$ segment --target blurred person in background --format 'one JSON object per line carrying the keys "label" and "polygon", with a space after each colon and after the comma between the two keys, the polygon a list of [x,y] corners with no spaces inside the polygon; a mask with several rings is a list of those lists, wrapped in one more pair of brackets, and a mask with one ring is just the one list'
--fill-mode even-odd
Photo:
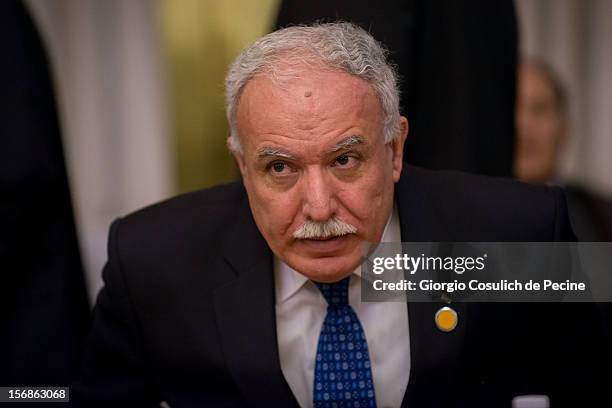
{"label": "blurred person in background", "polygon": [[[563,146],[568,137],[569,121],[567,96],[563,85],[551,67],[541,61],[531,60],[521,63],[518,74],[516,121],[517,135],[517,143],[514,164],[514,175],[520,180],[531,183],[566,184],[559,178],[558,171],[559,161]],[[612,241],[612,202],[595,194],[582,186],[567,184],[565,185],[571,224],[579,241]]]}
{"label": "blurred person in background", "polygon": [[[563,184],[558,175],[559,160],[563,146],[568,136],[569,122],[567,94],[562,83],[551,67],[542,61],[530,60],[522,63],[519,68],[518,77],[516,118],[517,142],[514,170],[515,176],[520,180],[531,183]],[[612,241],[612,203],[581,186],[565,184],[569,218],[578,241]],[[612,308],[610,303],[599,303],[598,307],[603,317],[607,338],[610,339],[612,334]]]}

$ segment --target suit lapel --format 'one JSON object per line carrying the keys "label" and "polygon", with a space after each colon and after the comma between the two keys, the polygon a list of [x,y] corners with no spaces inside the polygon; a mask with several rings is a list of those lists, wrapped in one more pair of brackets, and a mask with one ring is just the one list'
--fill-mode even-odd
{"label": "suit lapel", "polygon": [[[441,331],[436,327],[434,317],[438,309],[449,304],[440,301],[427,302],[409,302],[408,307],[410,338],[411,368],[408,386],[401,407],[420,406],[441,406],[453,397],[452,385],[456,384],[455,376],[459,374],[459,366],[466,330],[467,308],[465,303],[454,303],[450,304],[459,316],[458,325],[452,332],[446,333]],[[429,242],[452,241],[452,237],[446,226],[442,224],[436,210],[436,201],[428,194],[428,185],[419,185],[420,179],[411,173],[420,171],[406,165],[396,189],[396,194],[402,238],[403,242]]]}
{"label": "suit lapel", "polygon": [[278,352],[276,328],[275,300],[272,255],[265,241],[257,229],[245,200],[246,208],[240,213],[245,215],[237,219],[230,231],[223,260],[219,266],[221,273],[234,274],[235,279],[215,290],[214,297],[215,311],[224,355],[231,373],[237,385],[251,406],[298,406],[296,401],[282,374]]}

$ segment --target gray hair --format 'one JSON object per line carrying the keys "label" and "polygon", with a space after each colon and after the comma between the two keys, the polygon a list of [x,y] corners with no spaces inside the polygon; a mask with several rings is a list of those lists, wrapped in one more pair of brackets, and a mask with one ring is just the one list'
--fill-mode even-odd
{"label": "gray hair", "polygon": [[327,68],[341,70],[365,81],[371,85],[382,106],[384,117],[384,139],[386,143],[396,139],[400,134],[399,123],[399,93],[396,69],[387,59],[387,50],[367,32],[354,24],[344,22],[288,27],[271,33],[261,38],[243,51],[231,65],[225,79],[225,106],[227,119],[230,127],[229,148],[239,154],[242,150],[237,130],[236,117],[239,100],[242,92],[248,81],[258,76],[266,75],[274,79],[277,75],[280,64],[292,66],[318,63]]}

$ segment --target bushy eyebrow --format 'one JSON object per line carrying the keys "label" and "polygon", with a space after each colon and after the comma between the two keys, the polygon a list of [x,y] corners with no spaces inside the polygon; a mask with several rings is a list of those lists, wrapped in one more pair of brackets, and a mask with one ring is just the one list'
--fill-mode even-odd
{"label": "bushy eyebrow", "polygon": [[276,158],[282,158],[291,160],[295,160],[294,156],[285,150],[278,148],[267,147],[263,147],[257,151],[257,158],[260,159],[271,158],[269,157]]}
{"label": "bushy eyebrow", "polygon": [[330,150],[330,152],[336,152],[341,150],[350,148],[350,147],[358,145],[362,145],[366,143],[365,139],[362,137],[357,135],[353,135],[346,138],[342,140],[333,146]]}
{"label": "bushy eyebrow", "polygon": [[[281,158],[291,160],[295,160],[294,156],[286,150],[280,148],[272,147],[261,147],[257,152],[257,157],[259,160],[263,159],[272,158]],[[331,153],[337,152],[341,150],[350,148],[350,147],[358,145],[362,145],[366,143],[365,139],[363,137],[356,135],[352,135],[342,140],[334,145],[329,151]]]}

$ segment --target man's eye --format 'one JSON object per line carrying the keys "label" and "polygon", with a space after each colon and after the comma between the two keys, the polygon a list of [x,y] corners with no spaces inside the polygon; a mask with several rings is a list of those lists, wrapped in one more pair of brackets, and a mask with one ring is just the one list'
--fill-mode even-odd
{"label": "man's eye", "polygon": [[275,171],[273,172],[281,173],[285,169],[286,165],[285,163],[280,162],[276,162],[272,164],[272,169]]}
{"label": "man's eye", "polygon": [[293,170],[289,164],[285,162],[281,161],[276,161],[271,163],[268,167],[268,171],[274,175],[277,176],[282,176],[289,175]]}
{"label": "man's eye", "polygon": [[349,156],[345,155],[341,155],[343,156],[339,156],[336,160],[337,163],[343,166],[344,166],[348,163],[350,159]]}
{"label": "man's eye", "polygon": [[338,156],[334,161],[333,166],[343,168],[347,168],[352,167],[357,163],[357,159],[347,154],[345,154]]}

